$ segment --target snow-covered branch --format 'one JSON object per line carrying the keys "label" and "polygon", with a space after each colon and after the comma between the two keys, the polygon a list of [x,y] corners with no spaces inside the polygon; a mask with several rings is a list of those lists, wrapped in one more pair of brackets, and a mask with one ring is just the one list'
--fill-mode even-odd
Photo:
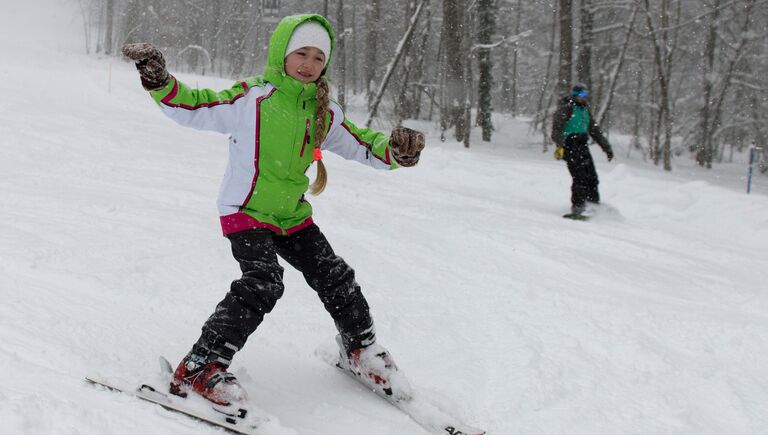
{"label": "snow-covered branch", "polygon": [[529,36],[533,33],[532,30],[527,30],[525,31],[513,36],[503,38],[499,41],[489,44],[476,44],[471,47],[471,50],[474,51],[481,49],[490,49],[501,46],[506,43],[510,43],[515,42],[525,37]]}

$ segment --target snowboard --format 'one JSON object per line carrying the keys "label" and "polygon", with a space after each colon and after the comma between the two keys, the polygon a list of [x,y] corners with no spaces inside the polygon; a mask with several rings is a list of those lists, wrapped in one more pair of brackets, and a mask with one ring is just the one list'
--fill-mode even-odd
{"label": "snowboard", "polygon": [[573,212],[562,215],[563,218],[581,221],[595,220],[604,221],[623,221],[624,219],[620,212],[616,208],[609,204],[603,203],[588,203],[583,211],[576,213]]}
{"label": "snowboard", "polygon": [[588,221],[591,217],[580,213],[568,213],[561,216],[564,218],[573,220],[584,221]]}
{"label": "snowboard", "polygon": [[484,435],[486,431],[463,424],[454,416],[444,411],[436,404],[423,395],[414,390],[409,399],[398,400],[392,395],[388,395],[379,390],[373,390],[357,375],[343,366],[338,346],[322,346],[315,351],[316,355],[328,364],[337,368],[342,372],[364,385],[365,389],[370,391],[383,399],[411,418],[415,422],[430,433],[438,435]]}

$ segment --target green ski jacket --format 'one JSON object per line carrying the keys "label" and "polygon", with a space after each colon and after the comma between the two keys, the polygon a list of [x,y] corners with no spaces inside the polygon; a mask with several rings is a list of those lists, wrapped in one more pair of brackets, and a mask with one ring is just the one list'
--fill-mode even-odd
{"label": "green ski jacket", "polygon": [[[285,50],[295,28],[304,21],[316,20],[328,30],[333,48],[334,35],[329,23],[320,15],[309,14],[285,17],[270,37],[267,65],[263,76],[251,77],[236,83],[229,89],[218,92],[208,89],[192,89],[173,77],[165,88],[150,93],[166,115],[181,125],[203,130],[211,130],[229,135],[229,159],[218,197],[218,208],[224,235],[257,228],[267,228],[279,234],[289,234],[312,224],[312,208],[305,198],[310,179],[304,174],[314,161],[315,135],[314,120],[317,104],[315,83],[303,84],[284,73]],[[331,101],[326,123],[328,131],[320,148],[379,169],[393,169],[399,166],[391,156],[388,136],[383,133],[357,127],[345,117],[339,105]]]}

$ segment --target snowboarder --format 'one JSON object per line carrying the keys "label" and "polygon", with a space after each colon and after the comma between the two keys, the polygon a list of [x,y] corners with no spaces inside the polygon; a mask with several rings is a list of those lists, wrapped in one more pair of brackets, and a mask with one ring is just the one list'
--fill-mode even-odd
{"label": "snowboarder", "polygon": [[[228,369],[236,352],[242,347],[283,294],[283,269],[278,263],[278,256],[301,272],[334,320],[349,367],[369,383],[392,394],[407,394],[407,388],[392,393],[391,382],[399,373],[388,351],[377,343],[372,317],[353,270],[333,249],[313,219],[311,205],[304,196],[307,191],[316,195],[324,190],[327,178],[321,151],[331,151],[349,160],[356,160],[377,169],[391,169],[416,165],[426,142],[422,133],[403,127],[395,127],[390,135],[356,126],[346,118],[339,105],[329,99],[326,74],[334,43],[334,34],[327,20],[319,14],[286,16],[278,25],[270,38],[267,63],[263,76],[245,79],[220,92],[192,89],[168,73],[162,53],[149,43],[126,44],[121,51],[135,62],[143,85],[166,115],[183,126],[229,134],[229,158],[218,200],[222,231],[231,243],[232,252],[242,271],[242,276],[232,282],[229,290],[202,327],[201,336],[175,369],[170,384],[170,392],[185,397],[190,390],[220,406],[240,405],[248,398],[245,391]],[[317,178],[311,186],[305,172],[313,163],[317,163]]]}
{"label": "snowboarder", "polygon": [[571,215],[580,215],[585,211],[587,204],[598,204],[600,200],[598,189],[599,182],[592,157],[588,148],[589,136],[593,138],[607,155],[608,161],[612,161],[614,156],[611,145],[605,137],[590,112],[588,103],[590,94],[586,86],[582,84],[577,84],[572,87],[570,95],[562,98],[554,115],[551,138],[556,145],[554,156],[556,160],[565,159],[572,178],[571,195]]}

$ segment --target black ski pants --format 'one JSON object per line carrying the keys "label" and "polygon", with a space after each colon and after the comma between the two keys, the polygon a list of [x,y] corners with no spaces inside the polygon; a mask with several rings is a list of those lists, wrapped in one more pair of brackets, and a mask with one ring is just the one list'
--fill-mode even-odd
{"label": "black ski pants", "polygon": [[331,315],[347,349],[351,350],[373,342],[375,338],[373,325],[368,305],[355,278],[354,270],[340,257],[336,255],[317,225],[313,224],[290,235],[278,235],[266,229],[250,230],[229,235],[233,254],[240,266],[243,276],[232,282],[229,291],[203,326],[203,338],[211,331],[239,348],[243,346],[250,334],[253,333],[283,294],[283,269],[278,263],[278,255],[303,274],[308,285],[316,291],[325,308]]}
{"label": "black ski pants", "polygon": [[583,207],[586,202],[590,202],[599,203],[600,199],[598,189],[599,182],[592,156],[588,147],[588,135],[584,134],[572,135],[566,138],[564,146],[564,158],[567,162],[567,166],[572,177],[571,196],[571,202],[573,207]]}

